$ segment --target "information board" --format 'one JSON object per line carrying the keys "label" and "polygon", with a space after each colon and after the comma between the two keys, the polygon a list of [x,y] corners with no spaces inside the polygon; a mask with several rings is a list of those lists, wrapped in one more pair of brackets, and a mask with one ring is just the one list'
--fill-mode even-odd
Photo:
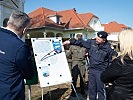
{"label": "information board", "polygon": [[69,82],[72,82],[71,74],[70,71],[67,61],[63,45],[62,44],[62,38],[31,38],[31,41],[33,49],[35,60],[37,68],[39,80],[40,81],[40,85],[41,87],[45,87],[55,85],[61,84]]}

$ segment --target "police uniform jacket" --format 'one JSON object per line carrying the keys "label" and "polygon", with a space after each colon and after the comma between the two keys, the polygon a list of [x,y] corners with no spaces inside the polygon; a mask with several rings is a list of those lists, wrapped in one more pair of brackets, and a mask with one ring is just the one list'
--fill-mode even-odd
{"label": "police uniform jacket", "polygon": [[84,47],[88,50],[90,58],[90,67],[88,68],[92,68],[100,71],[106,70],[105,69],[109,64],[109,62],[110,64],[112,60],[112,56],[116,53],[113,52],[116,52],[112,49],[111,48],[110,43],[108,41],[103,44],[104,45],[99,45],[97,44],[95,39],[89,39],[85,41],[83,40],[79,40],[71,39],[70,42],[71,45],[77,45],[83,47]]}
{"label": "police uniform jacket", "polygon": [[16,34],[6,29],[2,28],[0,28],[0,100],[24,100],[25,98],[24,94],[25,94],[24,90],[25,88],[24,83],[24,79],[30,79],[32,78],[34,73],[33,72],[33,67],[32,65],[30,52],[27,45],[21,40],[20,40]]}

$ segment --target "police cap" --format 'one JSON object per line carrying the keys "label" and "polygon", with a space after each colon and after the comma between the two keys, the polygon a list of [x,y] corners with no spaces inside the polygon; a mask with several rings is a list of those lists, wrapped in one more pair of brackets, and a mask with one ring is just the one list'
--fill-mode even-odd
{"label": "police cap", "polygon": [[97,33],[97,36],[101,38],[105,38],[106,39],[108,35],[108,33],[104,31],[101,31]]}

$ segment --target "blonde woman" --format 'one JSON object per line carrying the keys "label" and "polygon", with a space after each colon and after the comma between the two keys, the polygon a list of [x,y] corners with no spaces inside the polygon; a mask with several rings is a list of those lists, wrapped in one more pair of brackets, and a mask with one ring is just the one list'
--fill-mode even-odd
{"label": "blonde woman", "polygon": [[111,83],[113,84],[112,87],[109,92],[107,96],[107,100],[133,100],[133,29],[127,29],[123,30],[119,35],[120,49],[120,55],[115,59],[114,59],[112,63],[106,70],[102,72],[101,76],[101,80],[105,83]]}

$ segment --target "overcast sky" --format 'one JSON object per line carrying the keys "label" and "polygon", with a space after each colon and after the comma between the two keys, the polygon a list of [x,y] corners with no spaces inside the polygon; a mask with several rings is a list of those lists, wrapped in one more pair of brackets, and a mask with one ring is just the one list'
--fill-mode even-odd
{"label": "overcast sky", "polygon": [[108,23],[112,21],[115,21],[121,24],[125,24],[125,25],[133,28],[133,0],[25,0],[25,5],[24,9],[26,13],[30,13],[30,12],[35,10],[41,7],[47,8],[52,10],[57,11],[66,10],[75,8],[78,14],[79,13],[85,13],[90,12],[97,16],[100,20],[102,24]]}

